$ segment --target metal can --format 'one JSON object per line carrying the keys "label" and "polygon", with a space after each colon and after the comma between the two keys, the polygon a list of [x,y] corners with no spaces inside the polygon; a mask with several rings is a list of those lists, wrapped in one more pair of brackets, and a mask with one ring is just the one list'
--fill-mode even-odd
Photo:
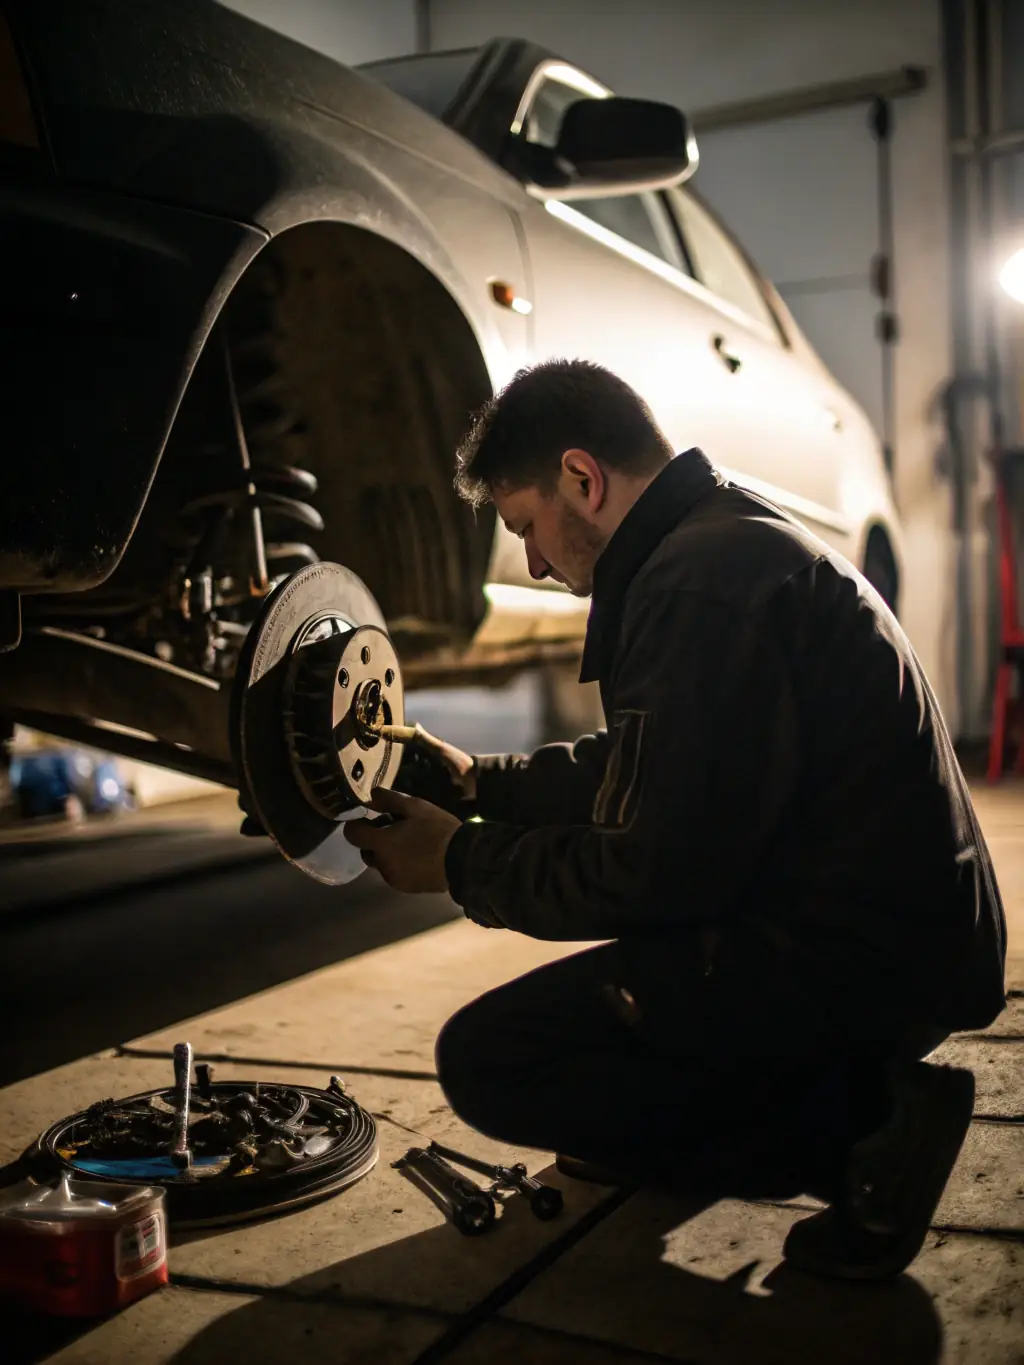
{"label": "metal can", "polygon": [[31,1311],[74,1317],[102,1316],[126,1305],[168,1282],[166,1222],[163,1190],[72,1179],[66,1172],[56,1185],[41,1185],[28,1179],[0,1193],[0,1295],[16,1299],[20,1306]]}

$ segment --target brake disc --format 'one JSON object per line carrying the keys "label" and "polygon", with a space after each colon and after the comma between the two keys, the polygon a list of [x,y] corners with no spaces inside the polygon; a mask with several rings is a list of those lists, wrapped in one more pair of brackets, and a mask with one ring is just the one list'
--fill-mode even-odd
{"label": "brake disc", "polygon": [[232,693],[231,740],[242,805],[258,820],[285,857],[317,880],[334,885],[346,883],[365,870],[361,855],[344,837],[344,823],[364,815],[374,789],[392,785],[401,759],[401,748],[379,735],[381,725],[404,723],[404,697],[399,663],[377,603],[359,578],[341,565],[321,562],[305,567],[283,582],[269,597],[249,633],[240,658]]}

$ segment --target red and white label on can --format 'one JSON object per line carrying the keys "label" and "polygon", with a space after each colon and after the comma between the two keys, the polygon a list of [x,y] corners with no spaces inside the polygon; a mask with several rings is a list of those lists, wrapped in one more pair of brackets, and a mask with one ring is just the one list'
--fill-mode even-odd
{"label": "red and white label on can", "polygon": [[160,1268],[165,1263],[167,1246],[162,1212],[158,1210],[135,1222],[124,1224],[117,1232],[115,1242],[115,1273],[119,1281],[126,1282],[138,1279]]}

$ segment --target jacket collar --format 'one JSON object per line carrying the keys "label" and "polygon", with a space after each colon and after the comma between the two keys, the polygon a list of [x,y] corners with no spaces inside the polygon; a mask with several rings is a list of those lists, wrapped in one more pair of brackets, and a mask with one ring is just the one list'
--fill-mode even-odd
{"label": "jacket collar", "polygon": [[609,665],[617,643],[620,618],[625,595],[634,577],[662,540],[707,494],[723,482],[703,452],[694,447],[674,458],[643,492],[614,533],[595,564],[593,593],[580,674],[581,683],[598,679]]}

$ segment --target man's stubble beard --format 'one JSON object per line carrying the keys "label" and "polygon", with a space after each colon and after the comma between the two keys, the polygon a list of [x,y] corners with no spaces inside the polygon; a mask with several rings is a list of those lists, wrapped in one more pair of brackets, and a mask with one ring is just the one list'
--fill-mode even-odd
{"label": "man's stubble beard", "polygon": [[584,599],[592,594],[594,566],[607,543],[605,536],[595,527],[566,504],[562,507],[560,517],[560,531],[567,563],[562,571],[568,588],[573,595]]}

